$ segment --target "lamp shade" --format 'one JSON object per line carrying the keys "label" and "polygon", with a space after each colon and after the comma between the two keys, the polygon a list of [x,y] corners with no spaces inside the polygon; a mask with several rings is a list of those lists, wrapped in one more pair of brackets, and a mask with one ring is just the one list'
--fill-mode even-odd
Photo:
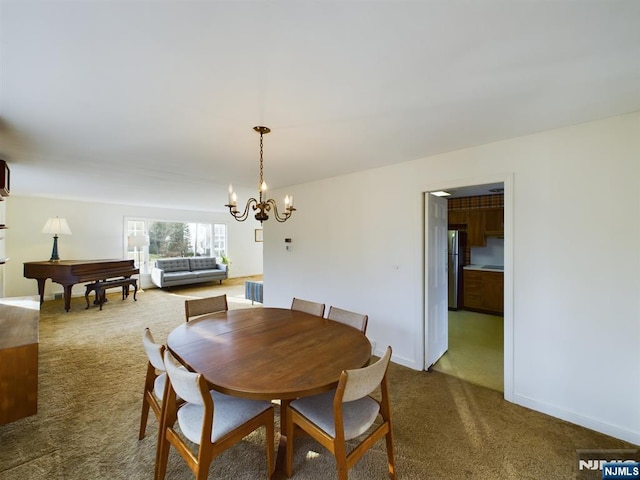
{"label": "lamp shade", "polygon": [[56,235],[61,234],[71,235],[72,233],[65,218],[54,217],[47,220],[41,232],[42,233],[47,233]]}
{"label": "lamp shade", "polygon": [[132,235],[128,236],[128,246],[131,247],[143,247],[149,245],[149,239],[148,235],[140,234],[136,234],[138,235]]}

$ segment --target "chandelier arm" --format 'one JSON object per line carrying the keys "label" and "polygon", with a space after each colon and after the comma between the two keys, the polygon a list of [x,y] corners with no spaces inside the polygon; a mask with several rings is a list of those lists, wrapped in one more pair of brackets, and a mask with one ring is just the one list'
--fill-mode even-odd
{"label": "chandelier arm", "polygon": [[287,207],[283,216],[279,214],[276,201],[274,199],[270,199],[265,202],[265,203],[270,204],[273,209],[276,220],[281,223],[285,222],[291,215],[295,208],[291,207]]}
{"label": "chandelier arm", "polygon": [[[236,220],[240,222],[245,221],[248,217],[250,208],[252,204],[258,205],[258,201],[252,197],[248,199],[243,213],[240,215],[238,211],[232,210],[237,206],[228,204],[224,206],[228,207],[231,214]],[[255,211],[255,206],[254,209]]]}

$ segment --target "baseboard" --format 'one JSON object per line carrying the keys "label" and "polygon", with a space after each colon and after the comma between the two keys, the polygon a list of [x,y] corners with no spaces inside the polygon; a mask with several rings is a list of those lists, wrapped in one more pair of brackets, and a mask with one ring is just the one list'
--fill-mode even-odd
{"label": "baseboard", "polygon": [[[580,426],[633,444],[640,447],[640,432],[627,429],[614,425],[570,411],[521,395],[515,393],[504,399],[513,403],[533,410]],[[418,370],[423,370],[423,365],[417,365],[415,361],[394,354],[392,358],[393,362],[411,369]],[[374,355],[379,356],[383,353],[379,348],[375,348]],[[586,449],[591,446],[585,446]]]}
{"label": "baseboard", "polygon": [[[423,370],[422,365],[418,365],[414,361],[395,355],[397,354],[392,353],[392,357],[391,360],[392,362],[411,369],[420,371]],[[380,357],[384,354],[385,350],[380,349],[376,348],[373,352],[373,355]]]}
{"label": "baseboard", "polygon": [[609,436],[632,443],[640,447],[640,432],[630,430],[614,425],[570,411],[518,394],[513,394],[513,403],[523,406],[542,413],[546,414]]}

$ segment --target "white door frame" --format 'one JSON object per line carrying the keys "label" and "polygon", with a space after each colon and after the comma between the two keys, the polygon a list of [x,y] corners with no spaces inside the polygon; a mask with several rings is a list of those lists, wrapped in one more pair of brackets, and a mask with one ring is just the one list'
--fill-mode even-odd
{"label": "white door frame", "polygon": [[[470,186],[504,182],[504,187],[504,318],[504,399],[513,402],[514,394],[514,332],[513,301],[514,297],[513,280],[514,267],[513,262],[513,172],[500,175],[492,175],[484,177],[474,177],[443,182],[427,186],[422,192],[426,193],[441,190],[450,190]],[[427,275],[423,274],[423,329],[428,331],[428,307],[425,292],[425,279]],[[428,255],[429,249],[426,243],[428,238],[424,238],[425,273],[432,259]],[[422,335],[422,353],[423,360],[426,346],[425,341],[426,336]]]}

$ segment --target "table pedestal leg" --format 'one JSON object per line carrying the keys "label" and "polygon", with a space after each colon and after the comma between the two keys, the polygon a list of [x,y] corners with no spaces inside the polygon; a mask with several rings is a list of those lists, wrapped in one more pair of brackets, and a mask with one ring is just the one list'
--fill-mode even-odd
{"label": "table pedestal leg", "polygon": [[286,431],[286,427],[287,423],[286,418],[286,411],[291,400],[284,400],[280,400],[280,424],[279,439],[276,454],[276,459],[274,472],[271,478],[274,480],[278,479],[285,478],[285,455],[287,442]]}

